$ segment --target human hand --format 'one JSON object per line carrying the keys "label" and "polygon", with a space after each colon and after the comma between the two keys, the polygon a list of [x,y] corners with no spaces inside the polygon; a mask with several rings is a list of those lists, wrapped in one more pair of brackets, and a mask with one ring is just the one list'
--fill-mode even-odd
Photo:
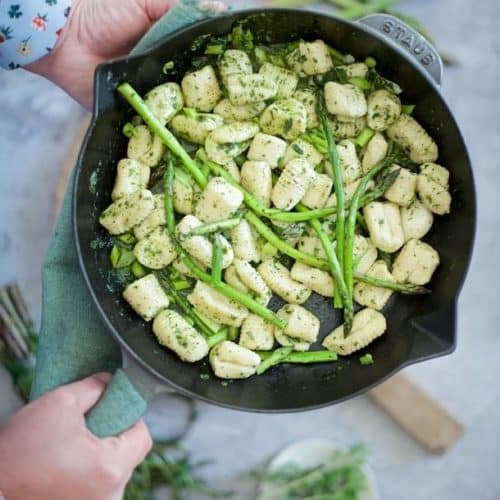
{"label": "human hand", "polygon": [[99,374],[55,390],[26,406],[14,416],[0,432],[0,488],[8,500],[65,500],[69,498],[91,500],[121,500],[124,489],[134,469],[145,457],[152,445],[151,437],[144,423],[140,421],[119,436],[102,439],[97,438],[86,428],[84,414],[94,406],[105,389],[109,376]]}
{"label": "human hand", "polygon": [[93,102],[93,84],[94,72],[97,65],[109,59],[126,55],[146,31],[174,4],[176,0],[73,0],[69,18],[54,49],[48,55],[25,67],[30,71],[40,74],[58,85],[85,107],[91,109]]}

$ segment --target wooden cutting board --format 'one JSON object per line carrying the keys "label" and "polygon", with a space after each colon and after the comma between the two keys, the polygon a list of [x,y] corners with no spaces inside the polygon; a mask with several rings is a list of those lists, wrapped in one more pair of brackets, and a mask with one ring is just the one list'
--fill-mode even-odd
{"label": "wooden cutting board", "polygon": [[[372,401],[385,411],[392,418],[425,449],[434,454],[445,454],[464,433],[464,426],[408,377],[402,373],[398,373],[385,382],[369,392]],[[56,190],[54,213],[54,220],[59,213],[62,201],[67,188],[68,179],[74,166],[91,117],[86,115],[73,140],[61,169],[61,173]]]}

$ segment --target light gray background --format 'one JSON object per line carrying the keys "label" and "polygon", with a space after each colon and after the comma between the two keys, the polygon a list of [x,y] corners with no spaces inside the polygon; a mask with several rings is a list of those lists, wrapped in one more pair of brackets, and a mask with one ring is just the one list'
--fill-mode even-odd
{"label": "light gray background", "polygon": [[[459,302],[458,349],[454,355],[409,368],[407,372],[466,425],[466,436],[444,458],[429,456],[364,396],[324,410],[292,415],[258,415],[242,413],[201,405],[199,420],[186,438],[186,445],[198,459],[215,458],[216,462],[203,471],[216,484],[242,483],[237,475],[259,464],[283,445],[296,438],[323,435],[347,445],[359,441],[367,443],[371,449],[370,461],[377,475],[383,499],[407,499],[479,500],[500,499],[500,440],[498,434],[500,419],[500,393],[498,379],[500,352],[499,312],[500,276],[496,259],[500,245],[497,193],[500,180],[498,160],[500,153],[499,99],[500,65],[500,3],[496,0],[413,0],[403,3],[403,9],[419,17],[435,36],[441,49],[457,58],[459,65],[446,69],[443,91],[463,130],[474,164],[479,202],[478,238],[470,273]],[[61,162],[82,114],[78,105],[49,83],[22,71],[0,72],[0,165],[2,176],[0,187],[0,282],[19,281],[36,319],[40,313],[40,264],[51,238],[54,191]],[[0,420],[18,404],[11,392],[6,374],[0,371]],[[169,425],[165,405],[158,404],[154,415],[156,424]]]}

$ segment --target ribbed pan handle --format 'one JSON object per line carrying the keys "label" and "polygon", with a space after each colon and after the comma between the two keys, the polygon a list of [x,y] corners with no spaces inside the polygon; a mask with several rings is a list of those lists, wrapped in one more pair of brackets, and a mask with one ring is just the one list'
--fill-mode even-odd
{"label": "ribbed pan handle", "polygon": [[441,87],[443,72],[443,62],[438,52],[428,40],[414,29],[395,17],[387,14],[373,14],[360,19],[359,22],[371,28],[378,36],[382,36],[386,42],[400,51],[402,50],[412,57],[432,78],[437,86]]}

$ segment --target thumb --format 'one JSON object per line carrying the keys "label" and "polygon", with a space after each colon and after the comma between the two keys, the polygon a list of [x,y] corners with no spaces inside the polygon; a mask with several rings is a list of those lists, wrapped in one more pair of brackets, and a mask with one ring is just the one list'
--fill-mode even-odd
{"label": "thumb", "polygon": [[104,392],[111,377],[111,375],[106,373],[99,373],[81,380],[64,386],[57,390],[62,393],[66,393],[70,395],[74,398],[75,404],[79,412],[83,415],[96,404]]}
{"label": "thumb", "polygon": [[139,0],[139,2],[149,18],[152,23],[157,21],[159,19],[172,7],[177,3],[177,0]]}

